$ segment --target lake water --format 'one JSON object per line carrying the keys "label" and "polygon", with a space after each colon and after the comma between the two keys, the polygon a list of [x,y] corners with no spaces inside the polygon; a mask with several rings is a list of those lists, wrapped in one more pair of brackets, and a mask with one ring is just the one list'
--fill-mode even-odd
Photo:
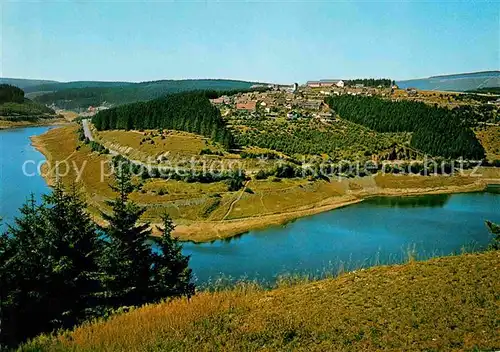
{"label": "lake water", "polygon": [[[257,231],[251,231],[239,237],[202,244],[184,243],[184,252],[191,255],[190,264],[200,284],[212,281],[221,276],[233,279],[247,278],[252,280],[273,281],[279,274],[311,274],[320,276],[328,272],[336,272],[341,267],[350,269],[382,263],[396,263],[406,260],[409,251],[415,252],[418,259],[459,252],[463,249],[480,249],[485,247],[491,239],[484,222],[490,220],[500,223],[500,195],[492,191],[449,195],[431,195],[412,197],[375,197],[355,205],[300,219],[283,226],[273,227]],[[0,216],[10,222],[31,191],[37,196],[49,190],[42,177],[27,177],[23,175],[22,166],[25,160],[43,161],[43,156],[30,145],[29,137],[45,132],[50,127],[35,127],[0,131]],[[31,164],[28,171],[34,171]]]}
{"label": "lake water", "polygon": [[416,254],[417,259],[460,252],[463,248],[467,250],[484,248],[492,240],[485,224],[485,219],[500,223],[500,194],[481,192],[447,195],[431,195],[412,197],[379,197],[370,199],[358,204],[297,220],[284,226],[249,232],[231,240],[200,244],[189,243],[184,246],[185,252],[192,255],[191,265],[201,282],[223,275],[233,278],[245,277],[267,281],[273,281],[277,275],[287,273],[312,274],[320,277],[327,272],[336,273],[340,268],[353,269],[370,266],[379,263],[397,263],[407,259],[409,251]]}
{"label": "lake water", "polygon": [[40,127],[18,128],[6,130],[0,130],[0,217],[4,220],[0,225],[0,231],[5,230],[7,223],[12,223],[13,219],[18,213],[19,208],[31,194],[32,192],[38,200],[41,194],[47,193],[49,189],[44,179],[38,175],[31,177],[25,176],[23,172],[23,164],[29,160],[33,160],[35,164],[29,162],[26,166],[26,172],[31,173],[36,172],[36,166],[46,158],[31,145],[30,136],[39,135],[54,127]]}

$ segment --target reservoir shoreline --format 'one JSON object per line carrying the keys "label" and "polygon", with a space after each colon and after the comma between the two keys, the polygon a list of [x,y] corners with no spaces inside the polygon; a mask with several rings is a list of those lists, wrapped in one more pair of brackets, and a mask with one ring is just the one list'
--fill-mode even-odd
{"label": "reservoir shoreline", "polygon": [[[465,186],[403,189],[393,190],[380,188],[377,193],[374,186],[370,191],[360,189],[345,195],[328,198],[314,205],[284,213],[232,220],[187,223],[175,220],[180,230],[195,230],[196,236],[188,235],[183,238],[183,253],[191,256],[190,264],[200,285],[220,278],[247,279],[271,282],[283,274],[314,275],[349,268],[353,269],[383,263],[397,263],[405,260],[409,251],[414,251],[419,259],[460,252],[463,248],[484,248],[491,239],[484,221],[489,220],[499,223],[500,196],[494,192],[481,192],[487,182],[480,181]],[[20,152],[3,154],[4,172],[0,176],[3,188],[2,203],[12,205],[0,211],[6,223],[12,223],[27,195],[26,190],[34,190],[37,201],[50,190],[45,179],[37,175],[33,177],[23,177],[21,166],[24,160],[44,161],[46,157],[57,156],[57,151],[49,142],[48,149],[42,144],[37,146],[37,135],[48,130],[56,132],[50,135],[58,140],[57,129],[46,127],[37,127],[21,130],[0,132],[3,146],[14,147]],[[399,185],[439,184],[433,181],[425,183],[418,180],[413,182],[401,181]],[[97,213],[94,201],[89,206],[89,213]],[[484,174],[491,178],[497,179],[496,174]],[[31,136],[35,141],[32,145],[29,140]]]}
{"label": "reservoir shoreline", "polygon": [[242,235],[250,231],[266,229],[275,226],[282,226],[299,219],[339,209],[360,203],[371,198],[380,197],[405,197],[444,194],[454,194],[480,192],[486,190],[487,184],[481,183],[462,186],[452,186],[439,188],[417,189],[409,190],[387,189],[381,192],[367,194],[359,197],[354,197],[350,199],[337,199],[342,197],[333,197],[329,200],[323,201],[315,205],[308,209],[261,216],[230,220],[207,222],[195,222],[191,224],[183,225],[178,225],[174,231],[174,235],[179,237],[179,239],[196,243],[210,242],[216,240],[220,240]]}
{"label": "reservoir shoreline", "polygon": [[[374,189],[348,190],[345,195],[327,198],[316,203],[285,212],[268,214],[264,214],[259,216],[225,220],[211,221],[190,221],[181,219],[178,221],[174,219],[176,226],[174,233],[180,240],[200,243],[229,238],[240,235],[252,230],[264,229],[270,227],[283,225],[300,218],[306,217],[353,205],[372,197],[383,196],[412,196],[436,194],[449,194],[484,191],[488,184],[480,177],[474,182],[466,185],[432,187],[426,188],[386,188],[378,187]],[[33,147],[43,154],[47,161],[51,164],[52,156],[41,137],[44,134],[31,137],[31,143]],[[53,180],[45,171],[42,176],[49,186],[53,185]],[[160,223],[151,223],[154,235],[158,234],[157,227]],[[94,218],[97,223],[103,224],[102,219],[94,213]],[[422,176],[399,176],[403,177],[424,177]]]}

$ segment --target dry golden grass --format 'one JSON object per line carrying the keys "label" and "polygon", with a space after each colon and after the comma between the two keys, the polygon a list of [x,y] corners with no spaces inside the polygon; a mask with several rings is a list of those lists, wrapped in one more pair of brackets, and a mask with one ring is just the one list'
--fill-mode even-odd
{"label": "dry golden grass", "polygon": [[57,111],[57,113],[63,116],[67,121],[71,122],[76,119],[79,115],[76,113],[72,111]]}
{"label": "dry golden grass", "polygon": [[[158,131],[147,130],[143,132],[135,131],[129,131],[114,130],[110,131],[102,131],[95,133],[97,138],[104,144],[109,147],[116,146],[114,149],[122,148],[128,156],[140,159],[146,159],[150,156],[155,158],[168,152],[168,157],[174,159],[186,157],[199,156],[202,149],[209,148],[214,151],[222,151],[221,147],[213,145],[207,138],[197,135],[185,132],[175,131],[164,131],[161,137]],[[151,138],[151,140],[140,142],[145,138]],[[152,140],[155,144],[150,144]],[[152,132],[155,136],[150,135]]]}
{"label": "dry golden grass", "polygon": [[500,160],[500,126],[482,126],[475,131],[477,137],[483,146],[486,152],[486,158],[491,161],[496,160]]}
{"label": "dry golden grass", "polygon": [[[101,210],[106,210],[104,202],[116,196],[109,187],[109,183],[114,182],[111,176],[104,176],[101,180],[101,167],[109,175],[109,156],[92,153],[88,147],[78,143],[76,136],[77,125],[72,125],[51,130],[44,134],[33,138],[33,143],[47,158],[51,167],[46,176],[50,184],[54,179],[54,174],[49,171],[54,171],[55,161],[66,161],[70,167],[66,176],[60,178],[67,187],[76,181],[80,185],[89,203],[92,212],[96,217]],[[189,183],[175,181],[149,180],[144,183],[144,193],[136,191],[131,194],[131,199],[148,208],[144,217],[145,221],[159,222],[161,216],[166,212],[173,216],[175,220],[184,219],[194,221],[200,218],[203,211],[204,204],[210,201],[209,196],[226,191],[228,186],[221,182],[211,184]],[[164,190],[164,195],[157,194],[160,189]],[[82,170],[80,177],[77,176],[77,170]],[[80,144],[80,150],[76,149]]]}
{"label": "dry golden grass", "polygon": [[[45,168],[46,176],[50,183],[54,181],[56,167],[56,163],[60,163],[60,173],[62,182],[68,186],[73,183],[77,183],[83,187],[83,190],[90,200],[97,198],[109,198],[115,196],[109,187],[109,183],[113,180],[109,177],[104,177],[101,181],[101,168],[107,173],[109,173],[109,157],[92,153],[89,147],[80,144],[80,150],[76,150],[79,145],[76,135],[77,125],[69,125],[60,128],[52,129],[41,135],[32,138],[33,145],[45,155],[48,161],[48,168]],[[81,176],[78,177],[79,172]]]}
{"label": "dry golden grass", "polygon": [[[230,219],[222,221],[200,221],[188,223],[180,223],[175,230],[175,234],[181,239],[188,239],[195,242],[204,242],[216,239],[227,238],[252,230],[265,228],[271,226],[281,225],[298,218],[312,215],[338,208],[358,203],[362,200],[352,196],[339,196],[337,197],[331,197],[309,207],[292,210],[275,214],[252,216],[240,219]],[[217,211],[219,216],[226,213],[230,207],[226,197],[223,197],[223,202]]]}
{"label": "dry golden grass", "polygon": [[418,90],[417,96],[408,96],[408,94],[405,90],[401,89],[396,89],[391,97],[405,100],[420,101],[432,105],[437,104],[441,107],[447,107],[452,108],[461,105],[466,105],[469,103],[454,99],[459,93],[443,91],[432,91]]}
{"label": "dry golden grass", "polygon": [[0,117],[0,129],[18,128],[23,127],[40,126],[55,125],[64,124],[68,122],[66,119],[62,118],[57,118],[41,119],[37,121],[33,122],[25,121],[15,121],[5,120]]}
{"label": "dry golden grass", "polygon": [[187,195],[185,194],[194,195],[216,193],[222,193],[227,192],[227,186],[224,182],[206,183],[188,183],[175,180],[171,180],[151,179],[144,183],[142,189],[149,192],[153,191],[157,191],[160,189],[162,189],[169,194],[175,195],[178,194]]}
{"label": "dry golden grass", "polygon": [[378,175],[374,177],[378,186],[383,188],[400,189],[407,189],[411,188],[416,189],[435,188],[457,186],[465,186],[474,184],[477,180],[477,178],[464,176],[455,176],[451,177],[447,176],[430,176],[426,177],[418,176],[407,176],[387,174],[383,175]]}
{"label": "dry golden grass", "polygon": [[[132,159],[145,161],[154,160],[164,155],[169,161],[175,162],[184,161],[188,167],[192,157],[199,162],[204,162],[207,168],[211,168],[212,162],[215,168],[219,168],[222,161],[227,168],[233,163],[235,168],[240,167],[248,171],[254,170],[256,171],[262,168],[271,168],[276,164],[277,160],[247,159],[242,159],[239,154],[235,154],[227,152],[219,145],[213,143],[207,138],[194,134],[185,132],[169,130],[170,131],[163,131],[164,140],[157,130],[147,130],[142,132],[136,131],[123,131],[119,130],[105,131],[98,132],[94,130],[94,135],[100,143],[113,150],[116,150]],[[263,153],[270,152],[270,150],[256,147],[247,147],[243,149],[248,152],[259,153]],[[200,155],[201,149],[209,149],[215,152],[224,153],[224,156],[216,155]],[[155,143],[151,145],[151,140],[140,142],[145,138],[151,138]],[[152,132],[155,136],[151,137]]]}
{"label": "dry golden grass", "polygon": [[500,251],[439,258],[424,262],[410,262],[404,265],[379,267],[345,274],[333,279],[284,285],[269,291],[248,284],[216,293],[200,292],[189,301],[181,299],[155,305],[149,305],[127,313],[114,316],[107,320],[81,326],[73,331],[53,337],[44,335],[23,346],[20,351],[241,351],[447,351],[496,350],[500,345],[499,323],[500,309],[498,294],[500,290]]}
{"label": "dry golden grass", "polygon": [[491,180],[495,180],[499,181],[494,183],[499,183],[500,181],[500,167],[479,167],[474,173],[475,175],[479,175],[480,178]]}
{"label": "dry golden grass", "polygon": [[332,197],[344,195],[342,183],[334,182],[329,183],[324,181],[309,182],[303,179],[282,180],[279,182],[275,182],[268,180],[253,180],[248,186],[253,193],[245,192],[241,198],[234,207],[228,219],[238,219],[255,216],[283,213],[311,208],[323,201]]}

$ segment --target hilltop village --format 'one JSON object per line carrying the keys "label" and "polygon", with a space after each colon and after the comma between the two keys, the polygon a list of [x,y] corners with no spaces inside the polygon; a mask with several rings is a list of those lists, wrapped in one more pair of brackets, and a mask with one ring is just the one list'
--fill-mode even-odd
{"label": "hilltop village", "polygon": [[355,96],[377,97],[393,101],[418,101],[451,109],[460,106],[472,105],[477,107],[485,104],[487,110],[491,110],[493,115],[500,105],[500,98],[495,96],[483,96],[483,99],[478,99],[478,95],[467,95],[462,93],[418,90],[414,88],[401,89],[390,79],[343,80],[326,80],[310,81],[303,85],[295,83],[289,86],[283,85],[257,85],[253,88],[266,89],[262,92],[257,92],[242,93],[230,96],[226,95],[209,100],[221,110],[223,116],[228,117],[233,116],[251,118],[266,118],[270,119],[283,118],[291,120],[299,118],[315,118],[324,123],[336,121],[335,112],[324,102],[326,97],[346,95]]}

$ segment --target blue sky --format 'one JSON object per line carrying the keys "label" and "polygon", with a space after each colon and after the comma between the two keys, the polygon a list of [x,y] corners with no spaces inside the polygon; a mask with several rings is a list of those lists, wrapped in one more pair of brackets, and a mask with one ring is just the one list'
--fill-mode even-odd
{"label": "blue sky", "polygon": [[76,80],[114,80],[135,81],[192,78],[228,78],[283,83],[324,78],[388,77],[398,80],[423,77],[432,75],[500,69],[500,7],[498,2],[410,2],[406,1],[368,2],[308,2],[304,1],[246,2],[94,2],[52,1],[36,2],[2,2],[1,49],[1,77],[53,79],[63,81]]}

